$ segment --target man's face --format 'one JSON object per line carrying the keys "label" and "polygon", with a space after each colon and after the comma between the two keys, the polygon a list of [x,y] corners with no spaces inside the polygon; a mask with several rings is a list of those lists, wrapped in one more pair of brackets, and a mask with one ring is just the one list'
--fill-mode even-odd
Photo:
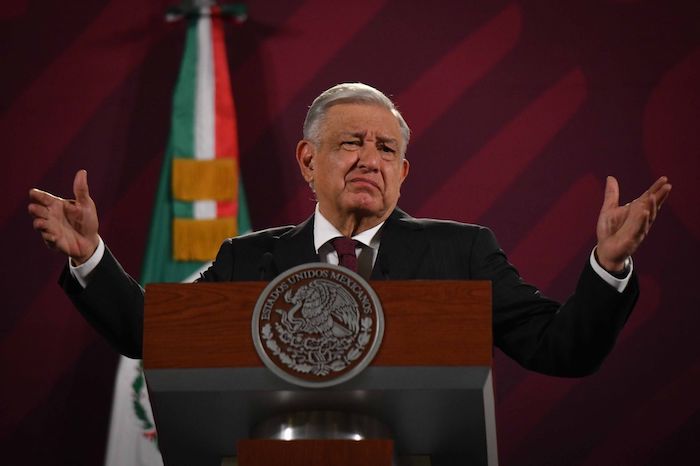
{"label": "man's face", "polygon": [[304,178],[313,184],[321,212],[331,221],[350,215],[357,217],[374,217],[383,221],[392,212],[400,197],[400,187],[408,173],[409,163],[402,157],[403,141],[397,119],[390,111],[380,106],[361,103],[344,103],[335,105],[328,109],[325,119],[320,125],[318,145],[302,140],[297,147],[297,156]]}

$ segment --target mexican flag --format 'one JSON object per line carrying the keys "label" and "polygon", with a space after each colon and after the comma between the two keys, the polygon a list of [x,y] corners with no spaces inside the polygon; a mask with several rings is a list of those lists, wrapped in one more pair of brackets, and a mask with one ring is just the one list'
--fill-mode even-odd
{"label": "mexican flag", "polygon": [[[250,224],[242,183],[239,176],[236,119],[226,53],[221,9],[216,6],[199,8],[194,14],[187,12],[188,23],[184,55],[173,97],[170,138],[163,163],[141,276],[141,283],[193,281],[208,266],[225,238],[250,231]],[[116,378],[106,462],[106,466],[141,465],[163,465],[157,445],[157,437],[142,371],[141,361],[122,357]]]}

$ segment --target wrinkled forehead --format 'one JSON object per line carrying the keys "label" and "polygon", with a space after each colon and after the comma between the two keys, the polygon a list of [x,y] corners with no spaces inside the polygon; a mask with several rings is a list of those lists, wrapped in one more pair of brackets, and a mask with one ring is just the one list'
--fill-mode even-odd
{"label": "wrinkled forehead", "polygon": [[363,134],[388,140],[402,141],[401,129],[397,118],[391,110],[377,104],[361,102],[357,103],[336,103],[328,108],[319,128],[321,138],[333,136],[340,134]]}

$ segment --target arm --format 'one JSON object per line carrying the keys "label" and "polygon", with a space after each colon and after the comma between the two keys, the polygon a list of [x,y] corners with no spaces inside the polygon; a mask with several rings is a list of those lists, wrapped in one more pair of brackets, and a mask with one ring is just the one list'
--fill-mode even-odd
{"label": "arm", "polygon": [[[72,275],[66,265],[59,281],[69,297],[86,319],[121,353],[131,357],[140,357],[143,321],[143,289],[122,268],[107,249],[103,257],[89,274],[89,283],[85,288]],[[33,219],[33,225],[49,248],[65,254],[72,265],[83,265],[95,252],[100,242],[98,231],[99,223],[95,204],[89,194],[86,170],[76,172],[73,185],[75,200],[67,200],[38,189],[30,189],[28,210]]]}
{"label": "arm", "polygon": [[102,259],[91,273],[88,285],[84,289],[73,276],[66,265],[60,278],[59,283],[75,306],[84,317],[119,353],[132,358],[142,358],[144,291],[136,281],[126,273],[108,249],[106,248]]}
{"label": "arm", "polygon": [[[526,368],[553,375],[578,376],[594,372],[612,348],[638,297],[639,289],[637,276],[633,272],[622,293],[605,281],[600,274],[594,271],[591,263],[587,263],[582,272],[574,294],[562,305],[543,297],[537,289],[523,282],[516,270],[508,262],[489,232],[480,234],[474,248],[478,271],[493,282],[494,316],[494,340],[496,345]],[[672,189],[665,176],[660,178],[638,198],[624,206],[618,206],[619,190],[616,179],[608,176],[604,200],[596,229],[598,240],[596,251],[597,261],[604,270],[613,274],[624,271],[625,263],[638,248],[648,233],[661,206]]]}
{"label": "arm", "polygon": [[637,279],[634,273],[624,292],[620,293],[594,272],[589,263],[585,265],[574,293],[565,303],[561,304],[542,295],[538,289],[524,281],[499,247],[492,233],[487,229],[482,229],[473,245],[473,279],[491,279],[493,296],[493,324],[494,344],[525,368],[545,374],[561,376],[583,376],[595,371],[612,348],[637,299],[638,293]]}

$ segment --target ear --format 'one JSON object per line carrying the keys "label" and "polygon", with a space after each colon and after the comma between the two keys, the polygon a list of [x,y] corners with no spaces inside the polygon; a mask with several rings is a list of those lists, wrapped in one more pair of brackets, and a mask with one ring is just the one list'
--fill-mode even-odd
{"label": "ear", "polygon": [[316,154],[315,146],[309,140],[302,140],[298,142],[296,149],[296,158],[299,165],[302,176],[307,183],[312,183],[314,176],[314,158]]}
{"label": "ear", "polygon": [[401,182],[401,185],[408,175],[410,167],[410,165],[409,161],[405,158],[403,158],[402,163],[400,184]]}

